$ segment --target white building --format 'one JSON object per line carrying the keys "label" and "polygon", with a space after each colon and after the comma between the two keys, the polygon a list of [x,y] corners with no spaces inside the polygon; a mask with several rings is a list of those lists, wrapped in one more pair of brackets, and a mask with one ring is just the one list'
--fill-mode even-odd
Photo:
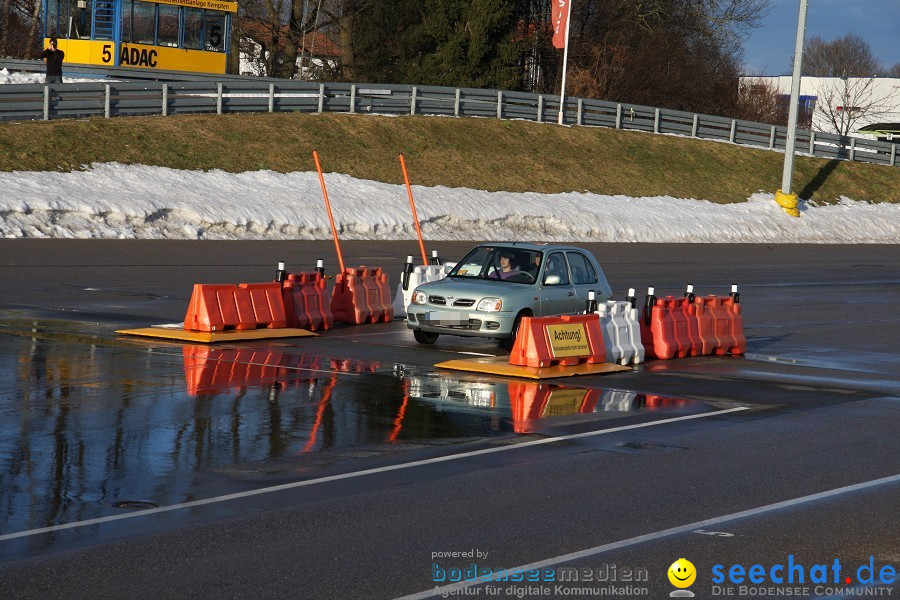
{"label": "white building", "polygon": [[[800,86],[801,106],[807,113],[807,123],[811,119],[812,130],[820,132],[843,134],[871,139],[876,134],[860,130],[868,126],[882,132],[878,134],[883,140],[885,133],[900,128],[900,78],[852,78],[802,77]],[[774,90],[780,96],[786,96],[789,104],[792,76],[773,76],[769,77],[741,77],[741,85],[764,85]],[[887,134],[895,139],[900,135],[899,130],[893,135]]]}

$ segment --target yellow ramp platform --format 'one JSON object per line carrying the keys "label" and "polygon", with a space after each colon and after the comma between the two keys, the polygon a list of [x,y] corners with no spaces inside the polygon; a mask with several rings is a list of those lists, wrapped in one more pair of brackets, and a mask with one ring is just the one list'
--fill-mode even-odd
{"label": "yellow ramp platform", "polygon": [[555,366],[539,368],[517,366],[509,364],[508,357],[503,356],[469,359],[456,359],[435,364],[435,367],[464,371],[541,380],[545,379],[567,377],[579,375],[592,375],[633,370],[628,366],[624,366],[612,363],[588,364],[581,364],[573,366]]}
{"label": "yellow ramp platform", "polygon": [[204,343],[230,342],[252,340],[316,336],[317,334],[304,329],[293,328],[259,329],[240,331],[202,332],[184,330],[182,324],[174,324],[132,329],[117,330],[116,333],[127,335],[158,338],[170,340]]}

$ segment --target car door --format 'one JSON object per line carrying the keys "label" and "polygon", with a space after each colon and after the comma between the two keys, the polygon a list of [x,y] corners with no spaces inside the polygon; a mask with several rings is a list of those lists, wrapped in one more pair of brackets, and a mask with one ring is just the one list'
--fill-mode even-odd
{"label": "car door", "polygon": [[576,298],[577,310],[584,310],[590,291],[594,291],[598,302],[604,301],[605,291],[604,287],[600,282],[598,275],[590,260],[582,253],[575,251],[567,251],[567,257],[571,272],[572,282],[575,292]]}
{"label": "car door", "polygon": [[575,290],[571,282],[568,266],[563,252],[551,252],[545,261],[541,275],[540,298],[540,316],[572,313],[577,311],[577,302]]}

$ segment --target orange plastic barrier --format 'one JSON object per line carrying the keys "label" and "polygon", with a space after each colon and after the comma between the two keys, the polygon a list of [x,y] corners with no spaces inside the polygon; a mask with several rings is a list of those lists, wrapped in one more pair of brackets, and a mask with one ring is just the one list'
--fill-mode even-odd
{"label": "orange plastic barrier", "polygon": [[337,275],[332,293],[330,308],[336,321],[352,324],[362,324],[368,321],[372,314],[367,301],[367,291],[362,278],[365,267],[359,268],[345,268],[343,272]]}
{"label": "orange plastic barrier", "polygon": [[723,355],[729,352],[731,348],[736,347],[736,341],[732,333],[732,313],[722,304],[722,298],[713,295],[709,295],[701,299],[711,316],[713,323],[713,334],[716,340],[714,353],[718,355]]}
{"label": "orange plastic barrier", "polygon": [[593,364],[605,362],[605,351],[599,317],[596,313],[586,315],[568,315],[556,317],[523,317],[520,324],[518,334],[509,358],[509,364],[514,365],[540,368],[555,365],[571,366],[585,362]]}
{"label": "orange plastic barrier", "polygon": [[311,320],[307,303],[307,296],[304,292],[304,288],[308,281],[304,273],[291,273],[286,275],[282,283],[282,294],[288,326],[293,327],[313,330],[311,326]]}
{"label": "orange plastic barrier", "polygon": [[664,309],[672,323],[672,331],[675,344],[676,345],[675,356],[680,357],[685,357],[691,352],[691,339],[688,332],[689,330],[687,319],[681,307],[681,299],[677,299],[672,296],[666,296],[663,302]]}
{"label": "orange plastic barrier", "polygon": [[687,350],[686,355],[693,356],[697,356],[701,354],[702,346],[702,341],[699,334],[699,326],[696,313],[697,311],[696,306],[689,297],[675,299],[675,309],[683,315],[685,323],[685,334],[687,341]]}
{"label": "orange plastic barrier", "polygon": [[387,274],[379,267],[373,267],[370,271],[370,287],[374,288],[374,295],[369,291],[368,302],[373,313],[372,318],[372,322],[382,321],[389,322],[393,320],[394,313],[393,304],[391,299],[390,288]]}
{"label": "orange plastic barrier", "polygon": [[507,384],[514,431],[518,433],[529,433],[532,428],[530,422],[545,417],[593,412],[603,391],[596,389],[570,388],[566,386],[543,384],[528,382],[512,382]]}
{"label": "orange plastic barrier", "polygon": [[346,359],[330,359],[330,367],[332,371],[361,373],[368,372],[375,372],[381,364],[379,363],[360,360]]}
{"label": "orange plastic barrier", "polygon": [[214,380],[215,368],[218,363],[217,358],[210,358],[210,354],[214,352],[217,354],[223,351],[207,346],[184,345],[183,350],[184,371],[187,385],[187,391],[190,396],[195,396],[200,393],[215,390]]}
{"label": "orange plastic barrier", "polygon": [[[740,304],[731,298],[709,295],[702,298],[698,298],[694,301],[703,308],[707,314],[700,321],[701,329],[705,329],[705,333],[714,339],[713,349],[709,352],[719,355],[729,354],[740,355],[746,353],[746,339],[744,335]],[[706,349],[704,343],[704,355]]]}
{"label": "orange plastic barrier", "polygon": [[281,282],[268,282],[264,283],[239,283],[239,288],[247,290],[250,296],[256,326],[263,328],[283,328],[287,326],[287,321],[281,289]]}
{"label": "orange plastic barrier", "polygon": [[536,418],[540,415],[541,407],[545,398],[540,393],[543,389],[542,385],[529,382],[516,382],[508,384],[508,391],[514,429],[516,433],[528,433],[527,422]]}
{"label": "orange plastic barrier", "polygon": [[195,284],[184,322],[184,329],[191,331],[216,332],[229,329],[240,330],[247,330],[256,328],[256,322],[249,292],[232,284]]}
{"label": "orange plastic barrier", "polygon": [[318,355],[313,355],[302,354],[298,355],[288,355],[285,360],[279,377],[278,385],[283,389],[292,384],[306,384],[317,381],[322,374],[322,364],[323,358]]}
{"label": "orange plastic barrier", "polygon": [[229,330],[251,330],[259,327],[272,328],[283,328],[288,326],[279,282],[234,285],[235,284],[195,284],[184,322],[184,329],[189,331],[218,332]]}
{"label": "orange plastic barrier", "polygon": [[727,351],[734,355],[742,355],[746,353],[746,339],[743,328],[743,324],[741,312],[741,306],[737,294],[735,297],[722,299],[723,306],[730,314],[731,336],[735,342]]}
{"label": "orange plastic barrier", "polygon": [[384,307],[380,304],[380,294],[377,281],[376,270],[379,276],[382,270],[376,267],[372,268],[365,266],[359,266],[360,272],[359,280],[361,284],[365,289],[365,301],[369,311],[369,316],[365,321],[374,323],[382,320],[385,313]]}
{"label": "orange plastic barrier", "polygon": [[710,295],[705,297],[696,297],[692,304],[688,298],[674,298],[670,296],[656,300],[651,310],[650,325],[641,320],[641,337],[648,355],[664,360],[679,357],[718,354],[744,354],[746,350],[746,339],[744,335],[740,304],[731,299]]}
{"label": "orange plastic barrier", "polygon": [[327,284],[325,278],[316,271],[289,274],[283,283],[282,294],[289,327],[296,327],[315,331],[319,329],[328,330],[333,327],[333,317],[326,296]]}
{"label": "orange plastic barrier", "polygon": [[643,396],[643,408],[651,409],[679,407],[690,404],[690,401],[680,398],[674,398],[648,394]]}
{"label": "orange plastic barrier", "polygon": [[657,299],[651,309],[650,320],[648,325],[645,320],[641,320],[641,338],[647,355],[666,360],[675,357],[679,351],[679,345],[675,333],[675,324],[672,318],[672,312],[666,304],[666,299]]}
{"label": "orange plastic barrier", "polygon": [[712,314],[707,308],[706,304],[702,298],[695,298],[693,307],[698,327],[698,333],[700,340],[700,355],[710,355],[715,351],[717,344],[717,340],[715,334],[715,320]]}
{"label": "orange plastic barrier", "polygon": [[[275,385],[283,389],[290,385],[307,384],[320,378],[323,373],[322,357],[317,355],[291,354],[278,351],[243,349],[224,349],[207,346],[186,345],[183,349],[184,368],[188,394],[192,396],[253,387],[271,386]],[[348,366],[339,370],[351,370]],[[332,369],[338,370],[332,363]]]}
{"label": "orange plastic barrier", "polygon": [[188,395],[195,396],[200,394],[224,391],[234,388],[269,385],[278,382],[281,371],[280,367],[286,356],[279,352],[243,349],[222,349],[205,346],[185,345],[183,349],[184,368]]}

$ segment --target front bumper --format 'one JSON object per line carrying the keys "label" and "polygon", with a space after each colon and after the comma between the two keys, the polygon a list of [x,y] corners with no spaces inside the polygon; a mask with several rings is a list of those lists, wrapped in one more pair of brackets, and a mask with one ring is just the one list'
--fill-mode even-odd
{"label": "front bumper", "polygon": [[412,305],[407,306],[407,325],[409,329],[441,334],[478,337],[505,338],[509,337],[514,321],[514,315],[509,312],[483,312],[468,310],[456,310],[425,305]]}

